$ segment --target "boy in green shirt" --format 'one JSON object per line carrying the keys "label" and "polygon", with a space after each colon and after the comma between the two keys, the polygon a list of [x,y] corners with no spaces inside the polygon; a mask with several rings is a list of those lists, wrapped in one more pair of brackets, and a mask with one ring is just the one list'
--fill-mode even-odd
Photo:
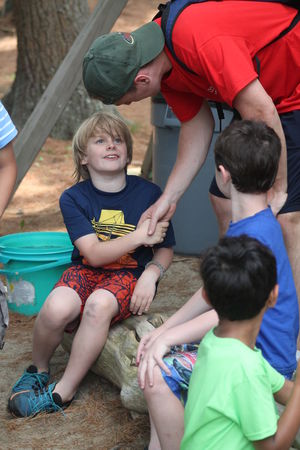
{"label": "boy in green shirt", "polygon": [[[255,345],[264,313],[275,305],[278,291],[275,257],[269,249],[255,239],[243,235],[238,237],[229,237],[222,239],[218,245],[208,250],[201,264],[201,274],[203,281],[203,298],[218,314],[219,324],[205,336],[200,345],[197,360],[191,377],[185,414],[185,430],[180,450],[204,449],[209,450],[246,450],[251,449],[266,450],[275,449],[288,450],[294,439],[300,425],[300,379],[298,375],[294,383],[286,379],[269,365]],[[277,402],[288,405],[279,420],[274,401],[273,394]]]}

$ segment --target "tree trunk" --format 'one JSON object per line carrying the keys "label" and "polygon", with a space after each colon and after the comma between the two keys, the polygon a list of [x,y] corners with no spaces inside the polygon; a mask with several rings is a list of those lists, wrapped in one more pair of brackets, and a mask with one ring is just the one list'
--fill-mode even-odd
{"label": "tree trunk", "polygon": [[[15,79],[10,92],[2,99],[17,127],[21,130],[34,108],[78,34],[87,21],[90,13],[87,0],[14,0],[13,6],[17,35],[18,47],[17,70]],[[56,138],[67,139],[71,138],[79,125],[86,117],[102,107],[99,101],[94,101],[89,98],[82,83],[80,83],[52,131],[51,135]]]}

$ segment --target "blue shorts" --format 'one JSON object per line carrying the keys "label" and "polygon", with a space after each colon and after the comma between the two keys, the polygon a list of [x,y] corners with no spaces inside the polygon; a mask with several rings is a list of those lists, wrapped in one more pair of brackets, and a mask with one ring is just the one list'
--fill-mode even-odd
{"label": "blue shorts", "polygon": [[196,361],[199,344],[185,344],[183,345],[171,347],[171,351],[163,360],[165,364],[169,369],[172,375],[165,374],[167,373],[161,369],[162,375],[165,381],[175,396],[185,405],[187,399],[187,395],[191,374]]}
{"label": "blue shorts", "polygon": [[[300,211],[300,110],[296,110],[291,112],[285,113],[280,115],[280,118],[286,139],[287,151],[288,184],[288,197],[286,202],[278,214],[282,214],[291,212]],[[218,197],[226,198],[218,188],[216,181],[214,177],[210,186],[209,192]]]}
{"label": "blue shorts", "polygon": [[[166,374],[166,372],[161,369],[162,376],[174,395],[181,401],[184,407],[186,403],[189,385],[193,369],[196,362],[199,344],[186,344],[178,346],[171,347],[171,351],[163,360],[165,364],[171,372],[171,375]],[[293,371],[284,373],[281,374],[288,380],[292,380],[295,373]],[[300,358],[300,351],[299,353],[299,360]]]}

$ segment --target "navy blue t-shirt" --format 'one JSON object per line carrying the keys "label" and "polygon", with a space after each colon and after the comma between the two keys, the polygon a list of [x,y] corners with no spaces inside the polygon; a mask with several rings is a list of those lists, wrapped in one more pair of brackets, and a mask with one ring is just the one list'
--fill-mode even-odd
{"label": "navy blue t-shirt", "polygon": [[[82,181],[64,191],[60,198],[60,206],[66,227],[72,243],[82,236],[96,233],[99,240],[109,240],[123,236],[135,230],[142,213],[160,197],[161,191],[159,187],[151,182],[137,176],[126,175],[126,187],[117,193],[99,191],[93,184],[91,180]],[[124,268],[132,270],[136,276],[140,275],[148,262],[153,258],[153,248],[141,246],[131,253],[124,255],[115,262],[105,266],[102,268],[113,270]],[[175,246],[175,241],[173,228],[170,223],[164,242],[154,248]],[[71,260],[76,264],[86,264],[75,245]]]}

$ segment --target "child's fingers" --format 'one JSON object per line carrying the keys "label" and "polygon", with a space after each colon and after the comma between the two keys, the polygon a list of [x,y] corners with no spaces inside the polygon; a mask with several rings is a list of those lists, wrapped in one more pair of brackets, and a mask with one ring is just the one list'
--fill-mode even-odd
{"label": "child's fingers", "polygon": [[170,376],[171,374],[171,372],[168,367],[163,361],[163,359],[159,359],[157,360],[157,364],[164,372],[165,370],[166,374]]}
{"label": "child's fingers", "polygon": [[142,297],[137,313],[138,315],[142,315],[145,310],[145,309],[147,302],[147,297]]}
{"label": "child's fingers", "polygon": [[159,224],[159,225],[164,228],[167,229],[169,225],[169,221],[161,221],[157,223]]}
{"label": "child's fingers", "polygon": [[133,294],[130,302],[129,310],[132,312],[134,311],[136,300],[136,296],[137,295]]}
{"label": "child's fingers", "polygon": [[149,340],[148,334],[147,336],[144,336],[141,340],[138,347],[137,352],[136,361],[138,365],[144,352],[146,348],[146,344]]}
{"label": "child's fingers", "polygon": [[153,299],[153,296],[152,295],[148,297],[146,303],[144,310],[146,312],[148,312],[149,309]]}
{"label": "child's fingers", "polygon": [[132,314],[136,314],[138,311],[140,307],[141,301],[142,301],[140,296],[138,295],[133,294],[130,305],[130,312],[131,310]]}
{"label": "child's fingers", "polygon": [[171,373],[169,369],[165,364],[161,358],[158,359],[154,357],[148,359],[147,364],[147,371],[146,373],[148,381],[150,387],[154,387],[154,373],[155,367],[158,367],[163,370],[168,374],[166,375],[171,375]]}
{"label": "child's fingers", "polygon": [[149,294],[143,298],[141,305],[139,309],[138,314],[141,315],[143,313],[148,311],[151,304],[152,303],[153,295],[149,295]]}
{"label": "child's fingers", "polygon": [[140,364],[139,362],[138,371],[138,382],[141,389],[144,389],[145,385],[145,376],[147,368],[147,363],[146,365],[144,358],[143,360],[143,355],[141,355]]}

